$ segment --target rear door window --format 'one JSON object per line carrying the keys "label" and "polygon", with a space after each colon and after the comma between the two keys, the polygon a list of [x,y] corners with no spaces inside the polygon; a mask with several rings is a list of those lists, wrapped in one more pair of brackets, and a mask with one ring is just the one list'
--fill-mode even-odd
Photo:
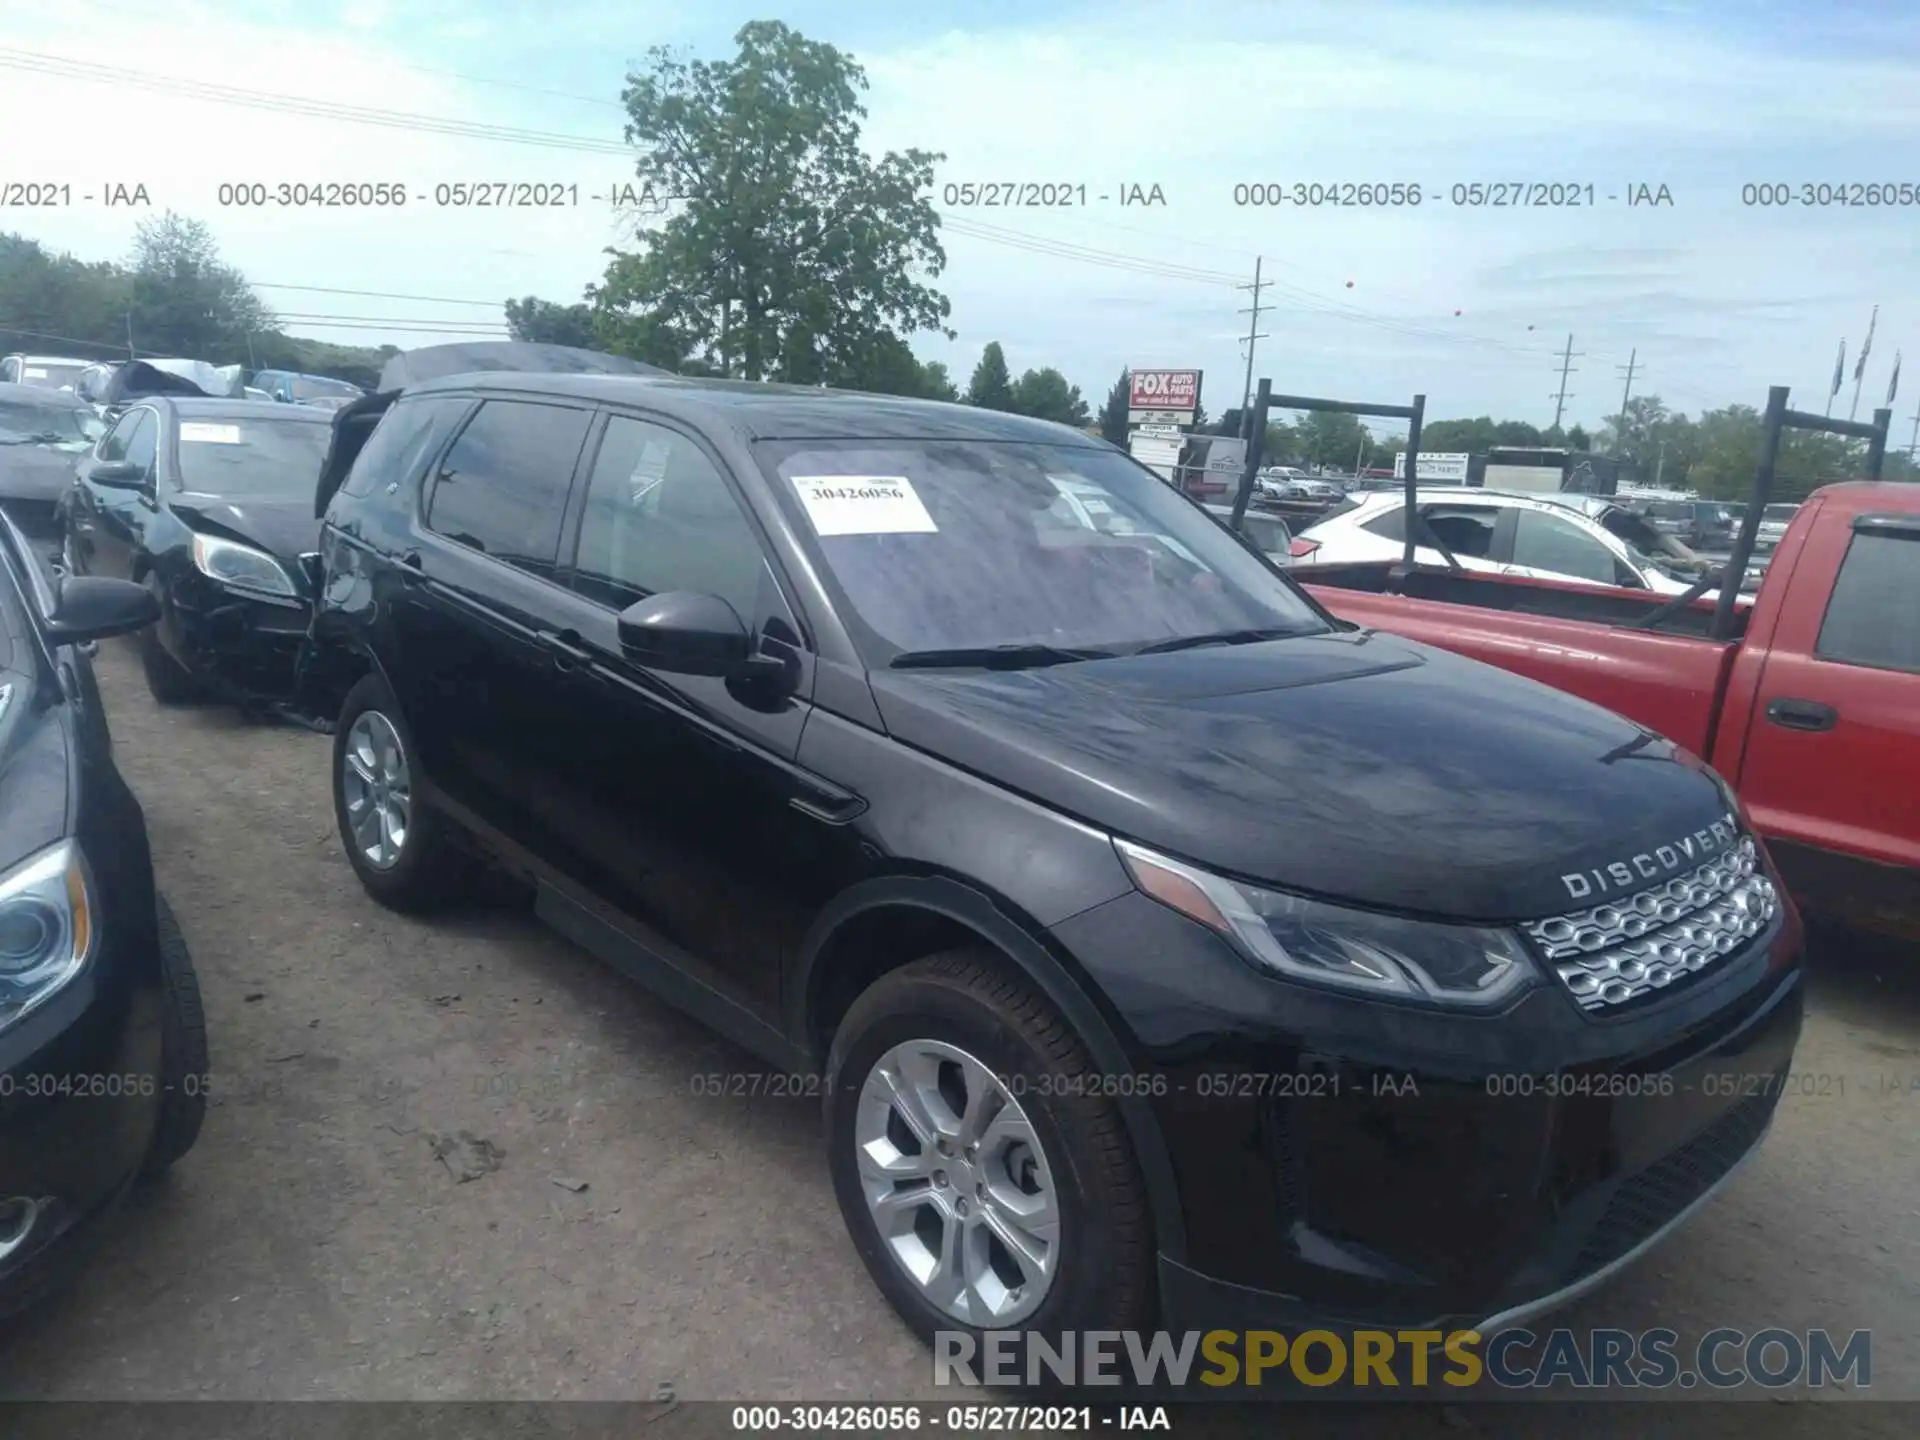
{"label": "rear door window", "polygon": [[340,492],[358,498],[371,492],[379,483],[397,483],[409,487],[472,403],[468,397],[437,395],[397,401],[380,421],[358,455]]}
{"label": "rear door window", "polygon": [[453,443],[439,469],[427,505],[426,524],[439,535],[533,573],[551,578],[555,567],[562,524],[573,475],[591,418],[590,410],[519,400],[487,400]]}
{"label": "rear door window", "polygon": [[1523,509],[1516,514],[1512,563],[1523,567],[1608,585],[1618,584],[1619,570],[1614,554],[1595,537],[1565,518],[1543,512]]}
{"label": "rear door window", "polygon": [[1920,529],[1890,528],[1883,530],[1859,530],[1854,534],[1835,583],[1816,647],[1816,655],[1824,660],[1872,668],[1920,673]]}

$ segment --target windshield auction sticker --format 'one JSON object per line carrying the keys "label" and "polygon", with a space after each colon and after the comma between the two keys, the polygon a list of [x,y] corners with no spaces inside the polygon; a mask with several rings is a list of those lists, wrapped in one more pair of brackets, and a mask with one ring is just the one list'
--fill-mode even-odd
{"label": "windshield auction sticker", "polygon": [[821,537],[856,535],[935,533],[938,527],[905,476],[792,476],[792,482],[814,528]]}
{"label": "windshield auction sticker", "polygon": [[184,443],[204,443],[237,445],[242,443],[239,425],[198,422],[183,422],[180,427],[179,438]]}

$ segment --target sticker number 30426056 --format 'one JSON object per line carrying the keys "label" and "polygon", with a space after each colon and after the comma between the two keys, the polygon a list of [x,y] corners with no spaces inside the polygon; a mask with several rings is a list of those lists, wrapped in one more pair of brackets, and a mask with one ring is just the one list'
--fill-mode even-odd
{"label": "sticker number 30426056", "polygon": [[935,533],[938,527],[907,478],[900,476],[793,476],[792,483],[816,532],[822,536]]}

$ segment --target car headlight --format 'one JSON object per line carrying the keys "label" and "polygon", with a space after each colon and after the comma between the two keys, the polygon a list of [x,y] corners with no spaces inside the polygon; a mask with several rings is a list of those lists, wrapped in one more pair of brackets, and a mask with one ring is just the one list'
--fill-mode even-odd
{"label": "car headlight", "polygon": [[298,593],[289,572],[272,556],[255,548],[215,537],[195,534],[193,541],[193,556],[196,567],[206,576],[222,584],[270,595],[297,598]]}
{"label": "car headlight", "polygon": [[34,855],[0,877],[0,1029],[6,1028],[63,988],[87,964],[95,939],[94,909],[80,848],[72,841],[64,841]]}
{"label": "car headlight", "polygon": [[1114,846],[1139,888],[1150,897],[1227,937],[1253,963],[1290,979],[1386,998],[1482,1009],[1503,1004],[1532,983],[1537,972],[1518,935],[1507,930],[1411,920],[1257,888],[1214,875],[1118,839]]}

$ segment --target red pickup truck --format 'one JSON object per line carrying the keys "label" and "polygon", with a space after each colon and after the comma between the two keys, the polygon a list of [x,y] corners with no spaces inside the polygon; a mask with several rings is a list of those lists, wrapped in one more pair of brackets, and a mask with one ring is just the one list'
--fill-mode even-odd
{"label": "red pickup truck", "polygon": [[1711,602],[1673,606],[1636,592],[1421,566],[1410,571],[1380,564],[1297,566],[1292,572],[1323,605],[1346,620],[1442,647],[1525,675],[1604,705],[1693,750],[1735,786],[1802,907],[1868,929],[1920,939],[1920,484],[1850,482],[1820,489],[1799,511],[1778,547],[1753,604],[1734,617],[1735,639],[1714,639]]}

